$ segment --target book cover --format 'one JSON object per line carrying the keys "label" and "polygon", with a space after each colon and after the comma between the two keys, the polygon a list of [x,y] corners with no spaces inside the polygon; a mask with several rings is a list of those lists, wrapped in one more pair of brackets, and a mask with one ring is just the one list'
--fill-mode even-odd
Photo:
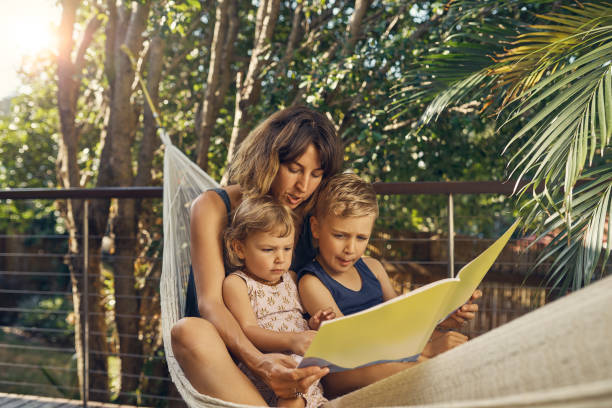
{"label": "book cover", "polygon": [[508,230],[480,255],[464,266],[454,278],[443,279],[429,284],[358,313],[323,322],[299,366],[303,367],[315,365],[329,367],[331,372],[341,371],[384,362],[397,361],[416,361],[429,339],[436,325],[461,306],[469,299],[499,255],[518,225],[518,220]]}

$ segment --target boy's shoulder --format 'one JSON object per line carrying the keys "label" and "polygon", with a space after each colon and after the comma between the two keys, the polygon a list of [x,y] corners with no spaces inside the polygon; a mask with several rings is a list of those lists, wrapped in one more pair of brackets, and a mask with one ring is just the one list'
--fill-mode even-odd
{"label": "boy's shoulder", "polygon": [[299,292],[301,296],[308,294],[319,293],[323,289],[329,292],[329,289],[321,279],[317,276],[313,274],[307,273],[308,274],[301,275],[297,285]]}
{"label": "boy's shoulder", "polygon": [[382,274],[386,273],[382,264],[378,259],[368,256],[363,256],[361,259],[377,278],[380,280]]}
{"label": "boy's shoulder", "polygon": [[312,259],[312,260],[306,263],[297,270],[297,280],[300,281],[304,276],[309,275],[315,275],[319,273],[320,266],[319,268],[318,263],[315,259]]}

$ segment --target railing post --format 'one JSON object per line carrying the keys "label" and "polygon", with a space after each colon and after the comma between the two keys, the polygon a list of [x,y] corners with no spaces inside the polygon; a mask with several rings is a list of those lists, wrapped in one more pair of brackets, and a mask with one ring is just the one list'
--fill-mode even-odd
{"label": "railing post", "polygon": [[454,215],[453,194],[449,192],[448,199],[448,229],[449,227],[448,236],[448,273],[450,278],[454,278]]}
{"label": "railing post", "polygon": [[88,310],[88,245],[89,235],[88,218],[89,200],[85,200],[83,210],[83,291],[82,295],[83,309],[83,335],[82,339],[83,361],[83,374],[82,389],[83,407],[86,408],[88,403],[89,377],[89,333]]}

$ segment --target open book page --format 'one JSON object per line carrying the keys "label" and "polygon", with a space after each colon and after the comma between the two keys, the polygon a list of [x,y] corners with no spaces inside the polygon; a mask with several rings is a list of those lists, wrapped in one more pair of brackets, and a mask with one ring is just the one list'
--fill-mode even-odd
{"label": "open book page", "polygon": [[482,253],[467,264],[459,271],[456,277],[457,282],[453,291],[445,298],[441,312],[441,319],[443,319],[460,307],[469,299],[497,258],[519,224],[517,220],[507,231]]}
{"label": "open book page", "polygon": [[[450,280],[443,284],[434,286],[414,296],[396,298],[390,301],[358,313],[323,323],[304,356],[301,366],[313,365],[330,366],[330,371],[338,371],[388,361],[415,361],[427,341],[436,324],[439,311],[439,299],[445,297],[452,288]],[[419,311],[415,313],[406,313],[406,310]]]}
{"label": "open book page", "polygon": [[300,367],[313,365],[326,366],[333,372],[390,361],[415,361],[428,341],[437,323],[468,300],[505,245],[518,224],[516,223],[490,247],[462,269],[456,278],[437,281],[373,307],[355,314],[324,322],[305,354]]}

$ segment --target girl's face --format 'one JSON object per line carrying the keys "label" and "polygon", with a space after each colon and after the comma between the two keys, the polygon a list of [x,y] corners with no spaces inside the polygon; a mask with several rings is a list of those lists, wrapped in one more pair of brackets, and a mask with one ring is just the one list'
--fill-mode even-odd
{"label": "girl's face", "polygon": [[293,241],[294,237],[293,233],[288,234],[285,238],[280,236],[281,228],[279,227],[269,231],[261,231],[252,233],[242,242],[237,240],[235,249],[239,257],[244,260],[246,270],[251,274],[271,283],[277,282],[284,273],[288,271],[292,260]]}
{"label": "girl's face", "polygon": [[302,155],[292,162],[281,164],[277,174],[271,185],[270,193],[279,201],[293,210],[310,197],[321,183],[324,171],[321,167],[319,153],[313,144],[310,144]]}

